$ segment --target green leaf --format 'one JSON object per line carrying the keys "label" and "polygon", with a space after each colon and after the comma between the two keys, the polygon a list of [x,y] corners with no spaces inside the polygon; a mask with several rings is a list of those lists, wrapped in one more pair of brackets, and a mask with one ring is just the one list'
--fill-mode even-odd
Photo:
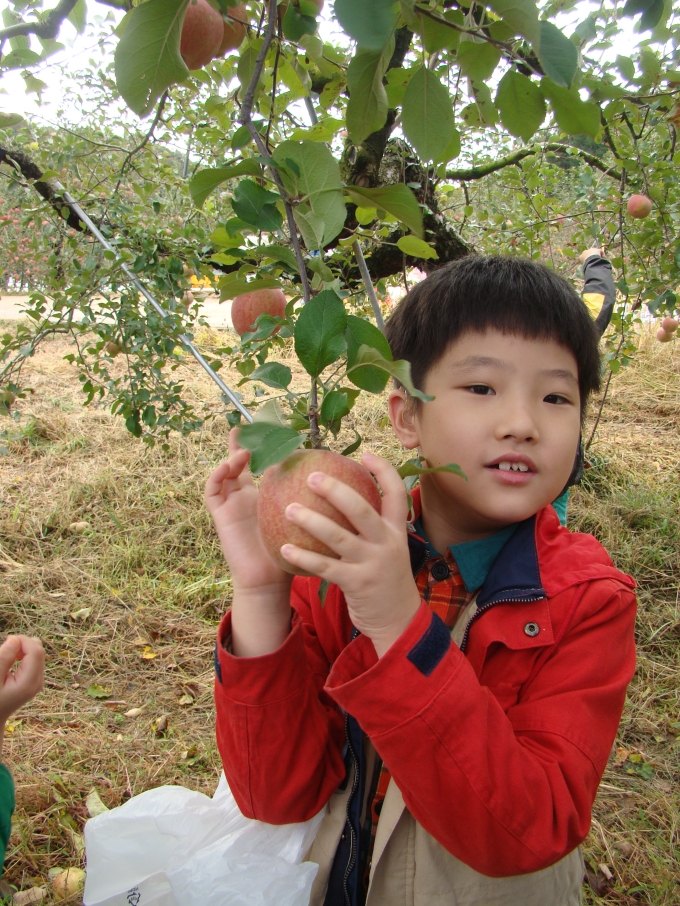
{"label": "green leaf", "polygon": [[90,697],[99,700],[104,700],[110,698],[111,690],[103,687],[99,684],[93,683],[86,689],[86,694]]}
{"label": "green leaf", "polygon": [[385,77],[386,81],[385,89],[387,94],[388,103],[389,107],[394,108],[401,106],[406,88],[415,70],[399,68],[393,68],[387,72]]}
{"label": "green leaf", "polygon": [[325,602],[328,591],[330,587],[330,581],[323,579],[320,582],[318,590],[318,596],[321,608],[325,607]]}
{"label": "green leaf", "polygon": [[414,236],[411,235],[400,237],[397,242],[398,248],[407,255],[422,259],[437,259],[438,255],[435,249],[425,241]]}
{"label": "green leaf", "polygon": [[595,137],[600,132],[600,119],[599,110],[594,104],[582,101],[576,88],[568,89],[557,86],[551,80],[544,78],[541,82],[541,89],[543,93],[550,101],[559,128],[567,134],[587,134]]}
{"label": "green leaf", "polygon": [[351,404],[347,392],[336,390],[332,390],[324,396],[320,411],[320,416],[322,424],[326,425],[344,417],[351,411]]}
{"label": "green leaf", "polygon": [[346,342],[343,334],[347,323],[347,315],[341,299],[331,290],[325,290],[312,299],[304,306],[297,319],[294,332],[295,351],[305,370],[313,377],[318,377],[325,368],[339,358],[346,349]]}
{"label": "green leaf", "polygon": [[594,16],[591,14],[584,19],[575,29],[572,41],[574,40],[574,35],[580,44],[584,44],[588,43],[596,38],[598,33],[597,28],[597,22]]}
{"label": "green leaf", "polygon": [[68,20],[74,27],[78,34],[82,34],[85,30],[87,19],[87,10],[85,0],[77,0],[76,4],[69,14],[68,16]]}
{"label": "green leaf", "polygon": [[114,64],[117,87],[128,106],[141,117],[148,115],[163,92],[170,86],[187,78],[189,72],[180,55],[179,48],[181,29],[185,13],[189,0],[148,0],[125,15],[125,27],[114,54]]}
{"label": "green leaf", "polygon": [[354,144],[358,145],[366,138],[385,124],[388,111],[388,101],[383,79],[385,68],[382,51],[370,51],[359,48],[349,65],[347,72],[350,96],[347,106],[346,119],[348,134]]}
{"label": "green leaf", "polygon": [[538,44],[540,37],[538,11],[534,0],[487,0],[486,4],[517,34],[521,35],[533,44]]}
{"label": "green leaf", "polygon": [[292,273],[297,274],[298,270],[297,260],[294,252],[290,249],[284,246],[273,244],[271,245],[261,246],[255,249],[250,250],[250,254],[263,258],[267,258],[272,259],[286,266],[287,270]]}
{"label": "green leaf", "polygon": [[378,371],[382,371],[396,379],[411,395],[424,402],[429,402],[435,398],[425,394],[413,386],[410,363],[405,360],[391,361],[382,356],[378,350],[363,344],[358,351],[355,365],[347,368],[347,377],[355,384],[354,373],[365,367],[372,367]]}
{"label": "green leaf", "polygon": [[461,139],[460,134],[455,127],[452,137],[444,151],[436,158],[435,163],[440,164],[446,164],[457,157],[458,157],[461,151]]}
{"label": "green leaf", "polygon": [[467,481],[465,474],[457,464],[448,464],[443,466],[433,467],[422,467],[416,460],[409,460],[396,469],[402,479],[409,477],[440,472],[450,473],[458,475]]}
{"label": "green leaf", "polygon": [[234,165],[218,168],[204,169],[195,174],[189,182],[189,191],[193,202],[198,208],[202,208],[203,204],[208,196],[220,185],[227,180],[244,175],[259,176],[262,170],[261,165],[252,159],[246,159]]}
{"label": "green leaf", "polygon": [[11,128],[24,122],[23,117],[16,113],[12,113],[0,112],[0,128],[6,129],[7,128]]}
{"label": "green leaf", "polygon": [[335,16],[346,34],[352,38],[363,48],[376,50],[384,47],[394,30],[396,21],[394,0],[346,0],[336,0],[334,7]]}
{"label": "green leaf", "polygon": [[460,67],[461,74],[476,81],[484,81],[492,75],[501,57],[501,50],[488,42],[469,40],[463,40],[458,47],[457,59]]}
{"label": "green leaf", "polygon": [[632,81],[635,77],[635,64],[631,58],[619,55],[616,58],[615,65],[618,71],[624,79],[628,82]]}
{"label": "green leaf", "polygon": [[275,278],[264,276],[255,280],[248,281],[244,278],[230,276],[226,278],[221,278],[219,282],[220,294],[220,301],[232,299],[241,294],[261,289],[272,288],[281,288],[281,282]]}
{"label": "green leaf", "polygon": [[375,188],[366,188],[354,186],[347,186],[346,191],[354,203],[362,207],[370,207],[383,209],[398,219],[402,224],[410,229],[418,236],[423,236],[422,210],[412,190],[402,183],[394,185]]}
{"label": "green leaf", "polygon": [[577,71],[578,61],[578,51],[574,44],[552,23],[545,21],[540,22],[540,40],[537,52],[539,59],[545,73],[556,85],[567,88],[571,86]]}
{"label": "green leaf", "polygon": [[434,72],[423,65],[413,76],[405,91],[402,109],[402,126],[407,139],[413,144],[423,161],[434,161],[444,152],[453,136],[455,129],[452,101],[446,89]]}
{"label": "green leaf", "polygon": [[295,218],[307,248],[311,250],[321,249],[335,238],[343,229],[346,216],[346,209],[342,191],[343,187],[338,164],[327,146],[316,142],[296,142],[288,140],[280,143],[272,153],[276,163],[285,165],[287,160],[293,162],[301,172],[298,179],[288,170],[283,170],[281,174],[285,189],[295,197],[302,195],[306,201],[295,208]]}
{"label": "green leaf", "polygon": [[342,120],[328,116],[322,118],[315,125],[308,129],[295,129],[291,135],[291,139],[295,141],[307,140],[321,142],[330,142],[336,133],[342,128],[344,124]]}
{"label": "green leaf", "polygon": [[316,32],[317,26],[317,22],[315,17],[304,15],[294,7],[292,2],[289,2],[282,20],[282,28],[284,36],[289,40],[296,43],[305,35],[312,35]]}
{"label": "green leaf", "polygon": [[251,472],[256,475],[261,473],[268,467],[281,461],[304,443],[304,436],[291,428],[263,421],[256,422],[249,425],[245,425],[239,429],[238,441],[240,446],[250,451],[251,455],[250,464]]}
{"label": "green leaf", "polygon": [[231,202],[234,213],[242,220],[255,226],[260,230],[274,231],[280,228],[282,224],[282,216],[275,203],[280,200],[280,196],[267,190],[252,180],[241,180],[236,187]]}
{"label": "green leaf", "polygon": [[[430,54],[445,49],[455,49],[459,40],[459,32],[419,12],[416,12],[417,29],[422,37],[424,49]],[[448,10],[442,15],[438,13],[439,17],[460,25],[464,25],[464,17],[459,10]]]}
{"label": "green leaf", "polygon": [[363,439],[361,435],[355,430],[355,440],[346,447],[341,451],[341,455],[348,456],[357,450],[361,445]]}
{"label": "green leaf", "polygon": [[511,134],[527,141],[535,134],[545,118],[546,112],[546,103],[540,88],[529,79],[510,68],[500,81],[496,97],[496,105],[499,111],[502,124]]}
{"label": "green leaf", "polygon": [[664,11],[664,0],[627,0],[623,10],[623,15],[630,16],[634,16],[641,12],[643,13],[639,25],[639,32],[649,29],[653,29],[662,18]]}
{"label": "green leaf", "polygon": [[[348,315],[347,320],[347,327],[345,334],[348,356],[348,367],[353,368],[358,364],[359,350],[363,347],[371,347],[378,351],[386,360],[391,361],[392,355],[388,341],[379,329],[369,321],[354,315]],[[390,377],[384,370],[377,369],[369,365],[364,368],[355,368],[350,379],[358,387],[372,393],[381,393]]]}
{"label": "green leaf", "polygon": [[249,380],[257,380],[272,388],[276,389],[285,390],[292,380],[292,373],[290,368],[278,362],[267,362],[254,370],[249,377]]}
{"label": "green leaf", "polygon": [[285,320],[268,314],[263,314],[256,319],[254,331],[248,332],[242,335],[241,340],[242,345],[247,343],[260,341],[268,338],[275,332],[280,330]]}

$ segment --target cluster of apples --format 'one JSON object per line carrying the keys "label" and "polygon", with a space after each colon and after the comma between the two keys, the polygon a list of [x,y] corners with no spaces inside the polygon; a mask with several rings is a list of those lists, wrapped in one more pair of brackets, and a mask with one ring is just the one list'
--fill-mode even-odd
{"label": "cluster of apples", "polygon": [[680,323],[676,318],[670,317],[666,317],[662,320],[661,325],[657,331],[656,336],[658,341],[663,343],[670,342],[678,329]]}
{"label": "cluster of apples", "polygon": [[206,0],[193,0],[187,8],[183,22],[180,43],[180,53],[188,69],[193,70],[200,69],[213,59],[223,56],[229,51],[238,48],[243,41],[249,21],[245,5],[241,2],[229,10],[230,19],[226,19]]}

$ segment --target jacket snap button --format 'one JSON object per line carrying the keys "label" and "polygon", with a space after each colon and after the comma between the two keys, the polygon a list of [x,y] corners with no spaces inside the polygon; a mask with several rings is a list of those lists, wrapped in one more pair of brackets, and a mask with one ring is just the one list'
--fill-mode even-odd
{"label": "jacket snap button", "polygon": [[535,637],[540,633],[540,628],[538,624],[534,622],[530,622],[525,625],[524,630],[525,634],[530,637]]}
{"label": "jacket snap button", "polygon": [[450,569],[444,560],[438,560],[433,565],[431,569],[431,574],[436,581],[443,581],[448,578],[450,574]]}

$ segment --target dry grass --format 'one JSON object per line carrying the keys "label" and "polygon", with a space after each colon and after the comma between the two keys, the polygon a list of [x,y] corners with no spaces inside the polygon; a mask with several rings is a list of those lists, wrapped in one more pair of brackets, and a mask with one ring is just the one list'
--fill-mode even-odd
{"label": "dry grass", "polygon": [[[30,376],[35,395],[20,403],[21,421],[0,423],[9,432],[0,483],[0,631],[39,634],[49,654],[46,691],[11,722],[4,753],[16,779],[18,803],[5,877],[19,888],[45,884],[50,868],[81,864],[86,797],[93,788],[110,807],[150,787],[172,782],[211,793],[220,767],[213,736],[212,649],[216,624],[229,602],[230,581],[201,501],[204,479],[226,450],[227,428],[220,419],[189,439],[173,439],[169,453],[145,450],[106,409],[83,409],[75,373],[63,359],[63,341],[55,341],[32,359]],[[678,603],[680,532],[680,345],[661,346],[644,337],[636,363],[615,379],[590,456],[592,466],[572,502],[572,526],[595,532],[619,565],[640,580],[639,668],[598,802],[585,853],[596,873],[602,862],[614,876],[602,898],[587,892],[588,903],[673,905],[679,903],[678,876],[680,621]],[[399,458],[380,398],[364,402],[346,436],[351,442],[356,428],[373,450]],[[196,366],[186,365],[187,385],[196,399],[218,401],[217,392]],[[206,345],[224,340],[213,330],[200,337]],[[78,522],[90,524],[81,535],[69,527]],[[167,729],[159,730],[156,721],[166,715]],[[138,717],[124,716],[132,708],[143,709]],[[106,698],[92,698],[93,683]]]}

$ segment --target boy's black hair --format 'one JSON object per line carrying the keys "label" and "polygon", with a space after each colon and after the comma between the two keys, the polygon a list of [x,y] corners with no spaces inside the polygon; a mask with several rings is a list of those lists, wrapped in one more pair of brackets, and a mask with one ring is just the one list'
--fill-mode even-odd
{"label": "boy's black hair", "polygon": [[414,385],[422,390],[428,372],[441,358],[451,344],[467,332],[482,332],[489,329],[536,339],[552,339],[572,352],[577,362],[581,409],[582,414],[590,393],[599,389],[601,367],[596,329],[584,302],[569,282],[540,263],[518,257],[471,255],[440,268],[410,290],[397,306],[386,324],[386,335],[395,359],[409,360]]}

